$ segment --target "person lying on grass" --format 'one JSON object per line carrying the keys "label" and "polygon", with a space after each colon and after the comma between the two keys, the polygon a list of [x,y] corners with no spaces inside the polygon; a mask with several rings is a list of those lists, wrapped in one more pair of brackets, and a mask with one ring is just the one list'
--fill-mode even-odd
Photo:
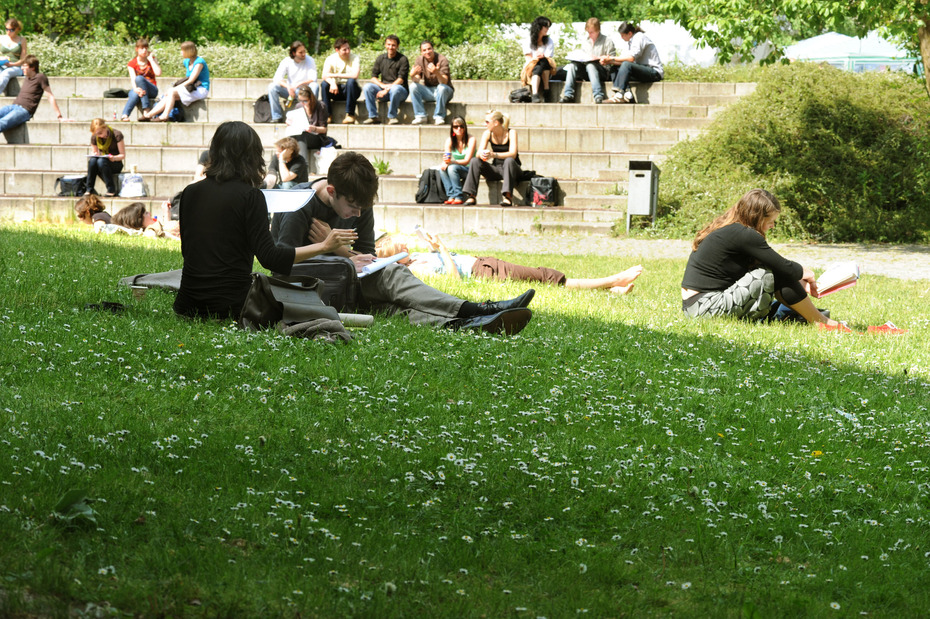
{"label": "person lying on grass", "polygon": [[[727,315],[750,320],[760,320],[768,317],[776,299],[793,310],[809,323],[817,324],[819,329],[843,332],[853,332],[845,324],[829,318],[815,306],[809,295],[818,297],[816,278],[811,269],[783,257],[768,245],[766,235],[775,225],[780,213],[780,203],[774,195],[762,189],[753,189],[741,197],[735,204],[700,231],[693,242],[681,285],[683,314],[690,318]],[[887,329],[870,327],[869,331],[891,332]]]}
{"label": "person lying on grass", "polygon": [[[491,257],[478,257],[462,254],[452,254],[438,236],[418,228],[418,236],[430,246],[431,254],[414,253],[399,262],[407,266],[417,276],[442,274],[457,278],[470,277],[505,280],[535,281],[576,289],[606,289],[615,294],[626,294],[633,288],[635,279],[642,273],[643,268],[640,264],[616,274],[601,278],[588,279],[570,278],[560,271],[547,267],[527,267]],[[384,236],[376,243],[378,257],[388,257],[409,250],[402,240]]]}

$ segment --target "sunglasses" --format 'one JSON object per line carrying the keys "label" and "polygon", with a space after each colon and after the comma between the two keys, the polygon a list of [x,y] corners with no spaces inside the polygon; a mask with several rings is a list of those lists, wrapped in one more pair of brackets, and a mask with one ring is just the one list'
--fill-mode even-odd
{"label": "sunglasses", "polygon": [[455,129],[462,129],[466,127],[463,125],[452,125],[452,128]]}

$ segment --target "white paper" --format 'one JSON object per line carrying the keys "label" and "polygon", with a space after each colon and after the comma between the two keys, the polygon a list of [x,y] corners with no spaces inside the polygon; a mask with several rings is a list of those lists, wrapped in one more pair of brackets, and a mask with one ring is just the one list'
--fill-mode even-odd
{"label": "white paper", "polygon": [[262,192],[264,196],[269,213],[292,212],[300,209],[312,199],[315,194],[315,190],[310,189],[304,190],[287,190],[263,189]]}
{"label": "white paper", "polygon": [[291,136],[299,135],[310,127],[309,121],[306,113],[302,106],[299,107],[286,113],[286,118],[287,128],[284,135]]}
{"label": "white paper", "polygon": [[575,62],[582,62],[582,63],[595,61],[590,55],[585,53],[580,50],[575,50],[568,53],[566,57],[568,61]]}
{"label": "white paper", "polygon": [[408,256],[408,252],[401,252],[392,256],[384,258],[379,258],[367,265],[363,267],[361,271],[358,275],[360,279],[370,274],[378,271],[393,263],[400,261]]}

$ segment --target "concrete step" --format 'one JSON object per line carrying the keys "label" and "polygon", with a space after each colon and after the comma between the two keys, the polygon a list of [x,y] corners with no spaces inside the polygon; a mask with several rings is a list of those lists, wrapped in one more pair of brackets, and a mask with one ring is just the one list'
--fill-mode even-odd
{"label": "concrete step", "polygon": [[[657,158],[658,154],[627,152],[582,153],[560,152],[520,152],[523,170],[535,170],[538,174],[563,179],[599,180],[599,171],[605,169],[627,169],[630,160],[648,160]],[[16,145],[0,147],[0,170],[16,171],[35,170],[54,170],[61,171],[86,169],[86,156],[89,148],[85,146]],[[127,149],[126,169],[134,164],[142,175],[158,173],[184,173],[191,174],[203,149],[199,147],[171,146],[141,146]],[[353,148],[373,162],[376,158],[389,163],[393,175],[419,176],[423,169],[439,164],[440,154],[434,151],[384,149],[386,148]],[[271,149],[266,149],[266,160],[271,154]]]}
{"label": "concrete step", "polygon": [[[632,144],[643,142],[676,142],[696,130],[689,128],[568,128],[556,127],[530,128],[513,125],[518,132],[520,151],[591,152],[628,150]],[[449,133],[449,126],[415,126],[393,125],[353,126],[334,124],[328,128],[328,134],[345,148],[388,148],[432,151],[439,154]],[[164,123],[111,121],[110,126],[122,132],[129,148],[140,146],[179,146],[207,148],[219,123]],[[34,120],[28,126],[30,144],[90,145],[89,124]],[[265,146],[270,146],[286,134],[285,126],[278,124],[253,124]],[[480,128],[476,126],[471,131],[475,136]]]}
{"label": "concrete step", "polygon": [[[534,104],[489,103],[488,101],[466,102],[453,101],[448,105],[447,121],[453,116],[462,116],[471,124],[482,127],[489,107],[510,115],[512,125],[519,127],[579,128],[583,127],[620,128],[658,128],[661,120],[674,117],[708,117],[708,106],[674,104],[598,105],[581,103],[565,104],[552,103]],[[254,113],[252,100],[211,98],[204,101],[198,101],[185,108],[186,122],[177,124],[204,123],[218,123],[231,120],[252,123]],[[125,100],[96,98],[58,98],[57,102],[65,118],[86,127],[91,119],[99,117],[112,121],[121,114]],[[48,102],[39,105],[33,120],[58,122]],[[407,102],[401,105],[398,117],[403,125],[409,125],[414,117],[411,103]],[[345,116],[344,106],[337,102],[332,112],[332,124],[340,124]],[[368,117],[363,104],[356,109],[359,122]],[[0,106],[12,103],[13,98],[0,98]]]}
{"label": "concrete step", "polygon": [[563,206],[572,208],[593,209],[620,210],[625,212],[627,201],[627,195],[589,194],[566,194],[562,201]]}
{"label": "concrete step", "polygon": [[701,95],[693,96],[688,100],[691,105],[714,107],[725,107],[739,100],[742,96],[733,94],[724,95]]}
{"label": "concrete step", "polygon": [[[465,234],[530,233],[549,226],[560,225],[564,227],[590,225],[600,222],[599,228],[604,228],[625,217],[624,212],[562,208],[534,208],[524,207],[423,205],[407,203],[379,204],[374,205],[375,225],[378,230],[390,232],[411,232],[416,225],[424,226],[434,232],[444,234]],[[0,220],[31,221],[76,222],[73,207],[76,198],[56,197],[18,197],[0,196]],[[113,213],[133,202],[142,201],[153,213],[162,214],[162,200],[150,199],[138,200],[114,198],[104,200],[108,212]]]}
{"label": "concrete step", "polygon": [[[615,223],[613,222],[564,221],[566,222],[554,221],[548,221],[538,223],[538,228],[539,232],[584,234],[606,236],[611,236]],[[623,217],[623,213],[619,213],[618,220]]]}
{"label": "concrete step", "polygon": [[[663,82],[632,85],[638,101],[656,104],[688,103],[690,97],[700,95],[746,95],[755,90],[755,83],[725,83]],[[91,98],[102,97],[103,91],[113,88],[129,88],[127,77],[68,77],[50,76],[49,81],[53,92],[58,98],[73,97]],[[509,92],[521,86],[518,80],[457,80],[453,75],[454,98],[461,102],[505,102],[509,100]],[[254,100],[267,92],[271,76],[256,78],[224,78],[211,76],[211,97]],[[576,88],[576,101],[591,102],[591,91],[589,82],[579,82]],[[551,101],[557,101],[562,92],[562,83],[553,81],[550,96]],[[178,78],[163,76],[158,81],[163,92]],[[9,96],[14,96],[18,91],[21,78],[14,78],[8,91]]]}

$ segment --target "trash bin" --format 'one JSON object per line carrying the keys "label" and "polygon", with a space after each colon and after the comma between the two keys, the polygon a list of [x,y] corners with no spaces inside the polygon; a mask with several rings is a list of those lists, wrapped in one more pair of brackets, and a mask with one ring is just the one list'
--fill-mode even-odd
{"label": "trash bin", "polygon": [[636,161],[630,160],[629,165],[628,196],[627,204],[626,227],[629,232],[632,215],[650,216],[654,226],[656,211],[658,190],[659,168],[651,161]]}

